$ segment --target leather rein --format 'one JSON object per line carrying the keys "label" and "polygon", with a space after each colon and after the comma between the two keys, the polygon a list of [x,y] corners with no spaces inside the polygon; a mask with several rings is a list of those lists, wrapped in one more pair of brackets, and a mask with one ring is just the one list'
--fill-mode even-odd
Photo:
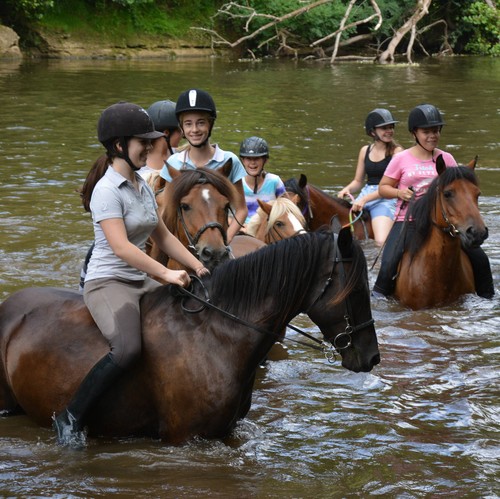
{"label": "leather rein", "polygon": [[[333,363],[336,359],[336,351],[340,351],[349,347],[352,342],[352,334],[353,334],[374,324],[373,318],[360,324],[352,325],[353,309],[349,295],[344,300],[346,309],[343,319],[346,323],[345,330],[335,336],[332,342],[318,339],[290,323],[286,326],[317,344],[315,345],[284,337],[284,339],[317,350],[322,351],[327,361]],[[190,275],[191,279],[198,281],[204,291],[204,298],[198,296],[191,291],[185,288],[177,287],[179,293],[200,302],[202,306],[196,309],[189,309],[185,307],[184,302],[181,304],[183,310],[188,313],[198,313],[206,308],[210,308],[216,311],[238,323],[248,327],[260,333],[272,336],[279,340],[281,335],[260,327],[222,309],[211,303],[208,291],[201,280],[196,275]],[[345,286],[346,276],[344,262],[350,262],[353,258],[343,258],[338,247],[337,241],[338,235],[334,233],[334,252],[332,268],[328,277],[322,289],[319,294],[305,312],[307,313],[321,299],[333,281],[334,272],[338,264],[341,282],[341,286]]]}

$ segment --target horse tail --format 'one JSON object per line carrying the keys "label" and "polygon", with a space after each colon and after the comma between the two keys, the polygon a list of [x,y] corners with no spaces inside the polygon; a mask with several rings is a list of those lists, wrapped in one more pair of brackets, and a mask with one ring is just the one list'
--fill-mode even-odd
{"label": "horse tail", "polygon": [[7,369],[7,354],[10,340],[17,329],[18,330],[24,320],[25,316],[22,317],[20,321],[16,324],[6,323],[4,311],[6,305],[4,304],[0,305],[0,415],[3,416],[17,414],[22,412],[18,404],[15,396],[10,387],[9,379]]}

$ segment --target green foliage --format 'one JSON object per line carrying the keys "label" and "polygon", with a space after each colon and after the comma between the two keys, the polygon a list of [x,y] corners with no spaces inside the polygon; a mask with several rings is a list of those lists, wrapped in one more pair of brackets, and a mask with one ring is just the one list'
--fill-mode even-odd
{"label": "green foliage", "polygon": [[475,1],[465,10],[462,21],[470,27],[471,37],[470,41],[466,45],[464,49],[473,54],[486,55],[500,55],[500,12],[492,8],[483,2]]}
{"label": "green foliage", "polygon": [[4,6],[2,12],[5,7],[9,19],[17,19],[22,18],[28,20],[32,20],[41,19],[46,12],[54,6],[54,0],[4,0]]}

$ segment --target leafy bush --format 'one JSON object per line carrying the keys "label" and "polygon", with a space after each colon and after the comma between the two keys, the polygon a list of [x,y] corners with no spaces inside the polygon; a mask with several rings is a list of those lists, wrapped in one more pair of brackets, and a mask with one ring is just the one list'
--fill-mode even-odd
{"label": "leafy bush", "polygon": [[500,56],[500,12],[492,8],[483,2],[475,1],[466,9],[462,19],[464,23],[470,27],[471,36],[470,40],[464,48],[472,54]]}

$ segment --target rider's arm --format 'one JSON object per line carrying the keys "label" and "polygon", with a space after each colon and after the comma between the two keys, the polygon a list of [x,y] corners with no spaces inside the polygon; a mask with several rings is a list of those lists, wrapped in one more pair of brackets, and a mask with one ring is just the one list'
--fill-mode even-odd
{"label": "rider's arm", "polygon": [[342,198],[347,194],[351,194],[359,191],[362,187],[364,183],[365,172],[365,168],[364,161],[366,153],[367,145],[361,148],[358,156],[358,160],[354,179],[346,186],[339,192],[338,196]]}

